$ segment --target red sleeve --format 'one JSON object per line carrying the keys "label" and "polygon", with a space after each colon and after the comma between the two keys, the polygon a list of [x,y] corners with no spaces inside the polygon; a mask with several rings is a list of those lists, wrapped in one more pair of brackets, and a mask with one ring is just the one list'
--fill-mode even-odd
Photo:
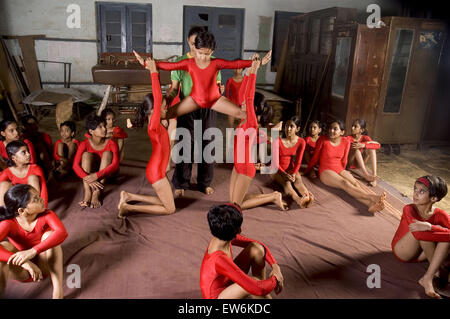
{"label": "red sleeve", "polygon": [[3,170],[0,175],[0,182],[7,181],[11,180],[10,179],[7,173],[7,171],[10,169],[8,168],[7,168]]}
{"label": "red sleeve", "polygon": [[31,159],[30,162],[30,164],[36,164],[36,156],[34,148],[31,142],[27,139],[26,139],[23,141],[27,144]]}
{"label": "red sleeve", "polygon": [[89,143],[89,140],[84,140],[84,141],[80,143],[77,149],[73,162],[73,169],[77,175],[78,176],[82,179],[88,175],[83,169],[81,165],[82,154],[87,150],[86,143]]}
{"label": "red sleeve", "polygon": [[56,161],[60,161],[61,159],[61,158],[58,154],[57,152],[58,148],[58,146],[61,142],[61,140],[57,140],[55,143],[54,148],[53,157]]}
{"label": "red sleeve", "polygon": [[304,152],[306,145],[306,144],[303,138],[299,137],[300,141],[300,144],[297,150],[296,157],[292,174],[296,174],[299,171],[303,157]]}
{"label": "red sleeve", "polygon": [[[9,220],[4,220],[0,222],[0,242],[4,240],[8,235],[10,231],[11,223]],[[13,254],[13,253],[7,250],[1,245],[0,246],[0,261],[5,262],[7,262],[9,259]]]}
{"label": "red sleeve", "polygon": [[53,231],[50,236],[32,248],[39,254],[42,252],[54,247],[62,243],[66,239],[68,235],[66,230],[63,224],[54,212],[48,209],[43,216],[38,216],[38,218],[44,218],[46,223]]}
{"label": "red sleeve", "polygon": [[241,247],[246,247],[249,243],[254,242],[261,244],[264,247],[265,251],[265,259],[271,266],[277,262],[266,245],[259,241],[252,239],[246,237],[239,234],[231,242],[231,244],[234,245]]}
{"label": "red sleeve", "polygon": [[113,173],[119,168],[119,152],[117,143],[113,140],[109,140],[107,145],[105,147],[107,151],[111,151],[113,155],[113,158],[112,162],[108,166],[96,173],[98,178],[100,179]]}
{"label": "red sleeve", "polygon": [[246,274],[228,257],[224,255],[220,255],[216,260],[215,267],[216,272],[230,279],[239,285],[250,294],[255,295],[261,296],[266,295],[272,291],[276,287],[277,281],[276,283],[275,275],[265,280],[256,280]]}
{"label": "red sleeve", "polygon": [[128,138],[128,134],[120,127],[119,126],[115,126],[113,129],[113,138],[122,139]]}
{"label": "red sleeve", "polygon": [[349,139],[346,138],[348,137],[342,137],[341,139],[341,143],[346,143],[345,148],[344,155],[341,160],[342,166],[345,169],[347,165],[348,160],[348,156],[351,144]]}
{"label": "red sleeve", "polygon": [[[154,100],[153,112],[151,117],[150,124],[150,130],[158,130],[160,127],[161,107],[162,99],[162,95],[159,78],[159,73],[155,72],[156,73],[151,73],[152,88],[152,92]],[[182,60],[185,61],[187,60]]]}
{"label": "red sleeve", "polygon": [[235,60],[233,61],[221,59],[215,59],[216,63],[217,69],[237,69],[249,67],[252,65],[252,60]]}
{"label": "red sleeve", "polygon": [[46,182],[43,171],[42,170],[38,165],[31,165],[30,168],[31,172],[29,173],[38,176],[40,183],[40,189],[41,187],[40,194],[41,198],[44,199],[45,206],[47,209],[48,199],[48,194]]}
{"label": "red sleeve", "polygon": [[52,148],[52,140],[50,135],[44,132],[41,133],[41,134],[43,138],[44,143],[47,145],[49,152]]}
{"label": "red sleeve", "polygon": [[[437,231],[433,231],[433,226],[432,227],[431,231],[423,231],[411,232],[415,239],[424,241],[439,242],[450,242],[450,229],[445,229],[438,227],[434,227]],[[404,206],[403,213],[408,225],[414,222],[414,208],[413,204]],[[450,228],[450,222],[448,227]]]}
{"label": "red sleeve", "polygon": [[188,64],[190,59],[183,59],[183,60],[176,62],[156,62],[157,69],[158,68],[164,70],[181,70],[188,71]]}
{"label": "red sleeve", "polygon": [[[364,144],[366,149],[373,149],[377,150],[380,149],[381,146],[378,142],[374,142],[370,137],[366,135],[362,135],[361,139],[361,143],[363,143]],[[372,143],[367,143],[370,142]]]}
{"label": "red sleeve", "polygon": [[319,160],[321,151],[322,151],[324,140],[325,142],[325,138],[324,136],[320,136],[316,143],[316,147],[313,154],[312,158],[311,158],[307,168],[305,171],[305,174],[309,173],[317,163]]}

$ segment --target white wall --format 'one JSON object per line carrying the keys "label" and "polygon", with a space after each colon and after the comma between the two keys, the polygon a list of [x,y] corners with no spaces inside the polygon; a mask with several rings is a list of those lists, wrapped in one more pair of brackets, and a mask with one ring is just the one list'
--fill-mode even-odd
{"label": "white wall", "polygon": [[[274,11],[308,12],[336,6],[357,8],[360,14],[364,13],[368,4],[373,3],[380,4],[381,12],[397,12],[396,2],[385,0],[155,0],[151,1],[137,0],[111,0],[107,2],[152,3],[152,16],[153,42],[183,42],[183,5],[210,6],[238,8],[245,8],[244,42],[243,46],[244,50],[268,50],[271,46],[274,15]],[[0,35],[32,35],[43,34],[51,38],[97,40],[95,5],[95,0],[1,0],[0,5],[0,10],[2,18],[0,22]],[[72,63],[72,82],[92,82],[91,67],[97,63],[97,42],[69,42],[36,40],[36,52],[38,60],[54,60]],[[44,65],[40,63],[40,69],[42,81],[63,81],[62,66],[48,64]],[[69,29],[66,24],[67,16],[66,7],[71,3],[80,5],[81,11],[81,29]],[[155,58],[162,58],[183,53],[181,45],[164,45],[159,44],[152,47]],[[15,40],[8,40],[8,47],[17,54],[21,52]],[[102,94],[104,86],[93,85],[84,87],[93,92]],[[276,73],[267,71],[265,78],[267,83],[274,83]],[[252,53],[247,52],[242,57],[248,58]]]}

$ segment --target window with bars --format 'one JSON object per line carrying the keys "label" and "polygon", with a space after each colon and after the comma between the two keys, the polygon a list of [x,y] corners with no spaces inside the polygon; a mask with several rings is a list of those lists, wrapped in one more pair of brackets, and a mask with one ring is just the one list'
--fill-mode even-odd
{"label": "window with bars", "polygon": [[136,4],[120,3],[96,2],[97,16],[97,26],[99,45],[99,54],[106,52],[131,52],[133,51],[150,53],[152,50],[152,9],[151,4]]}

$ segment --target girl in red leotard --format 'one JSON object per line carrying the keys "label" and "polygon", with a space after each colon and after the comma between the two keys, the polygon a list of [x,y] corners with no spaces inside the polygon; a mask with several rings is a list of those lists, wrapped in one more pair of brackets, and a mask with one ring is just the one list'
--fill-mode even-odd
{"label": "girl in red leotard", "polygon": [[188,72],[191,76],[193,83],[192,91],[190,96],[184,98],[179,104],[169,108],[166,115],[167,119],[186,114],[201,108],[210,108],[216,111],[241,119],[245,118],[245,111],[225,97],[221,95],[217,87],[216,82],[217,72],[222,69],[235,69],[248,67],[252,64],[251,60],[243,60],[229,61],[221,59],[210,59],[216,45],[214,37],[210,32],[199,32],[195,39],[195,47],[196,49],[194,59],[187,59],[176,62],[157,62],[158,68],[166,70],[183,70]]}
{"label": "girl in red leotard", "polygon": [[[234,204],[214,205],[209,211],[207,217],[210,229],[213,236],[205,252],[200,271],[200,287],[204,299],[232,299],[261,296],[265,298],[271,298],[270,293],[273,289],[278,294],[282,291],[284,284],[280,267],[266,246],[260,242],[240,235],[243,218],[240,207]],[[244,248],[233,261],[232,244]],[[266,275],[266,260],[273,268],[268,277]],[[252,269],[252,277],[246,274]]]}
{"label": "girl in red leotard", "polygon": [[[441,209],[431,207],[437,202],[441,200],[447,193],[447,185],[440,177],[427,175],[417,179],[414,185],[413,204],[406,205],[403,209],[403,213],[400,223],[392,241],[392,250],[397,259],[403,262],[417,262],[427,259],[430,264],[424,276],[419,280],[419,284],[423,286],[427,295],[434,298],[442,298],[434,291],[433,284],[433,278],[436,272],[443,266],[449,266],[450,236],[450,217],[448,213]],[[440,278],[447,282],[448,280],[448,272],[444,278]]]}
{"label": "girl in red leotard", "polygon": [[345,130],[345,124],[340,120],[335,120],[328,127],[328,136],[322,136],[318,139],[315,152],[309,163],[304,175],[308,174],[318,162],[319,166],[318,174],[321,182],[328,186],[341,189],[368,207],[370,212],[380,211],[384,209],[386,193],[379,195],[367,193],[356,180],[349,171],[345,170],[348,154],[350,147],[350,142],[347,137],[343,137]]}
{"label": "girl in red leotard", "polygon": [[[129,212],[136,212],[152,214],[171,214],[175,212],[175,206],[173,194],[171,186],[166,176],[166,169],[170,155],[170,143],[167,130],[161,123],[161,111],[166,107],[166,101],[162,96],[159,79],[159,74],[157,69],[155,60],[147,58],[145,61],[145,67],[151,72],[152,89],[152,93],[146,96],[144,102],[137,111],[134,126],[138,127],[142,127],[145,121],[148,120],[148,126],[147,130],[152,146],[152,153],[146,169],[146,176],[158,196],[155,196],[135,194],[124,191],[121,192],[120,199],[118,206],[119,211],[118,218],[124,218]],[[134,205],[127,203],[130,201],[141,201],[149,205]],[[128,118],[128,127],[132,127],[131,122]]]}
{"label": "girl in red leotard", "polygon": [[46,209],[43,200],[32,186],[25,184],[20,184],[14,186],[6,192],[4,199],[6,205],[0,207],[0,298],[5,290],[8,278],[23,282],[39,281],[50,275],[53,287],[52,298],[57,299],[63,298],[63,253],[60,245],[68,236],[66,229],[55,213]]}
{"label": "girl in red leotard", "polygon": [[[17,128],[17,123],[13,121],[4,120],[0,122],[0,168],[3,169],[7,168],[7,164],[8,156],[6,151],[6,147],[10,141],[14,141],[21,140]],[[32,164],[36,164],[36,157],[33,145],[28,139],[22,140],[27,144],[31,157],[30,161]]]}
{"label": "girl in red leotard", "polygon": [[278,156],[279,167],[277,172],[271,176],[277,183],[283,187],[285,194],[289,195],[301,208],[310,207],[314,201],[314,197],[311,192],[309,192],[303,183],[299,171],[305,148],[305,141],[297,135],[300,129],[300,120],[296,115],[286,122],[285,127],[285,138],[279,138],[275,141],[272,156]]}
{"label": "girl in red leotard", "polygon": [[306,144],[305,149],[304,157],[303,158],[303,162],[307,165],[312,157],[314,153],[316,146],[317,141],[319,138],[323,130],[322,124],[318,120],[314,120],[309,126],[308,132],[308,136],[305,139]]}
{"label": "girl in red leotard", "polygon": [[[377,170],[377,163],[376,150],[380,149],[380,144],[377,142],[372,140],[367,134],[365,120],[357,119],[352,123],[352,135],[347,136],[351,143],[351,148],[349,152],[347,167],[351,168],[360,167],[362,171],[363,178],[368,181],[371,186],[376,186]],[[370,158],[372,173],[371,175],[367,170],[365,164],[368,158]]]}
{"label": "girl in red leotard", "polygon": [[105,108],[100,115],[104,120],[106,124],[107,133],[106,134],[106,138],[111,138],[115,140],[118,145],[119,153],[119,157],[121,161],[124,156],[124,139],[128,138],[128,134],[119,126],[114,126],[115,118],[116,118],[115,113],[111,108]]}
{"label": "girl in red leotard", "polygon": [[[242,99],[240,99],[240,88],[242,84],[244,78],[242,74],[243,72],[243,68],[235,69],[232,77],[227,80],[225,87],[225,97],[229,99],[232,102],[237,105],[242,105]],[[233,141],[232,136],[233,130],[226,130],[227,135],[225,140],[228,142],[227,146],[227,150],[232,148],[231,142]],[[227,128],[234,128],[235,117],[228,115],[228,123]]]}
{"label": "girl in red leotard", "polygon": [[61,138],[55,142],[54,149],[53,157],[55,162],[54,166],[53,175],[58,178],[64,177],[71,171],[75,154],[79,145],[79,141],[74,138],[76,131],[76,126],[74,122],[70,121],[66,121],[60,124],[60,132]]}
{"label": "girl in red leotard", "polygon": [[48,196],[46,182],[42,169],[37,164],[30,164],[30,157],[31,157],[26,144],[22,141],[19,140],[10,142],[6,148],[9,158],[8,163],[9,167],[0,174],[0,205],[4,204],[3,196],[13,185],[20,184],[28,184],[34,187],[40,193],[41,199],[42,197],[47,208]]}
{"label": "girl in red leotard", "polygon": [[[280,192],[275,192],[267,194],[247,194],[249,186],[255,175],[255,162],[252,156],[252,145],[256,143],[257,127],[258,125],[253,101],[257,71],[261,64],[261,61],[257,55],[255,55],[251,67],[247,69],[247,74],[241,87],[245,89],[245,106],[248,114],[247,119],[242,121],[240,125],[237,127],[234,142],[234,166],[230,180],[230,201],[238,204],[244,209],[252,208],[269,203],[274,203],[284,211],[286,208],[286,203],[282,201],[282,196]],[[270,53],[263,58],[265,65],[270,59]]]}
{"label": "girl in red leotard", "polygon": [[83,180],[84,198],[79,204],[82,207],[98,208],[102,205],[100,199],[101,191],[104,187],[106,177],[113,175],[119,167],[119,153],[117,143],[112,139],[107,139],[105,123],[101,117],[92,114],[86,118],[86,129],[90,136],[79,144],[73,163],[73,169],[78,176]]}

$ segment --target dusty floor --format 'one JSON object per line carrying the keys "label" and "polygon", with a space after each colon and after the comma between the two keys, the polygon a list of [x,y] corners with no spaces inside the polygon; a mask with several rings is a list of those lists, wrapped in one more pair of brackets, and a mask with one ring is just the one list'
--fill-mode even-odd
{"label": "dusty floor", "polygon": [[[392,154],[386,155],[381,149],[378,153],[378,176],[394,187],[407,197],[412,199],[413,183],[416,178],[424,175],[431,174],[438,175],[450,184],[450,147],[431,148],[419,151],[412,147],[402,147],[399,155]],[[125,159],[136,160],[147,162],[151,153],[151,146],[145,129],[140,130],[127,130],[129,137],[126,141],[125,146]],[[55,112],[51,110],[48,114],[40,119],[40,129],[49,133],[54,141],[60,138],[55,122]],[[449,212],[450,212],[450,195],[448,195],[435,205]],[[85,132],[84,123],[84,119],[76,121],[77,127],[77,136],[81,141]],[[120,114],[117,111],[118,116],[116,124],[126,129],[125,121],[129,115]],[[226,117],[220,114],[218,116],[218,126],[224,130],[226,123]]]}

